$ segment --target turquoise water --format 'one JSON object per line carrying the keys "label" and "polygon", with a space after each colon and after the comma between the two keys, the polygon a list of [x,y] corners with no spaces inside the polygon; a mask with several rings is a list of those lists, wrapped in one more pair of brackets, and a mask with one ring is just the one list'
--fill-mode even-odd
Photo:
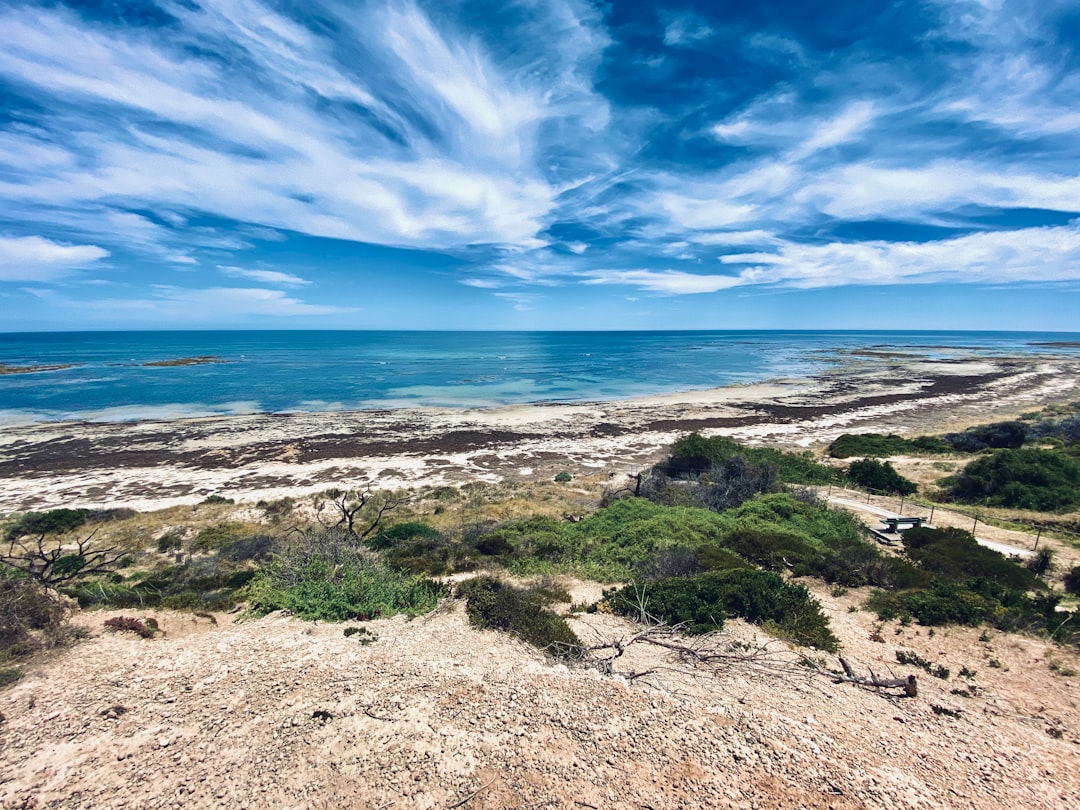
{"label": "turquoise water", "polygon": [[[0,334],[0,365],[71,365],[67,369],[0,376],[0,423],[77,419],[113,421],[236,413],[341,410],[427,406],[472,407],[523,403],[603,400],[811,375],[826,370],[854,350],[895,351],[938,357],[1055,352],[1080,353],[1076,347],[1046,349],[1037,342],[1080,342],[1078,334],[959,332],[433,332],[251,331],[243,332],[121,332]],[[142,364],[196,356],[213,356],[223,363],[151,368]]]}

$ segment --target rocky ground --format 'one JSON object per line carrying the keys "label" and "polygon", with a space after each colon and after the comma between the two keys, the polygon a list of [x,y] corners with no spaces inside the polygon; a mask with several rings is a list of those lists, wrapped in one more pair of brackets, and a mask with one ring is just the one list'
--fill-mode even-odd
{"label": "rocky ground", "polygon": [[[992,631],[882,626],[858,606],[867,594],[854,591],[838,596],[823,588],[816,593],[830,615],[847,659],[860,671],[919,675],[919,697],[899,698],[839,683],[797,664],[799,655],[740,622],[729,623],[730,639],[767,644],[771,655],[760,664],[738,663],[696,673],[656,648],[633,645],[609,677],[586,665],[558,665],[508,636],[469,628],[460,602],[451,600],[427,617],[366,622],[370,634],[345,635],[343,625],[308,623],[277,615],[249,621],[222,614],[212,621],[187,614],[126,612],[156,618],[165,632],[152,640],[102,630],[109,612],[77,615],[91,635],[0,694],[0,803],[17,808],[344,808],[662,808],[741,807],[750,808],[1073,807],[1080,796],[1079,657],[1044,641]],[[585,614],[571,621],[581,637],[590,642],[630,636],[640,628],[614,616]],[[896,662],[896,650],[911,652],[952,672],[946,681]],[[570,582],[575,600],[596,599],[597,586]],[[630,680],[625,675],[653,668],[654,674]],[[836,661],[814,654],[821,666],[836,667]]]}

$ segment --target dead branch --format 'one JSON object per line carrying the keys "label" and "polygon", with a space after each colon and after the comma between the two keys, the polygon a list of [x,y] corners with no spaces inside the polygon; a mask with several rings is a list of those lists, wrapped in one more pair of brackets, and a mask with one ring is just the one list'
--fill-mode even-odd
{"label": "dead branch", "polygon": [[[378,529],[385,515],[408,502],[408,495],[400,493],[387,493],[373,490],[370,484],[362,490],[351,490],[333,489],[324,494],[329,501],[333,518],[323,519],[323,510],[328,507],[328,503],[320,498],[316,502],[316,518],[326,528],[344,528],[350,536],[362,540],[366,538]],[[377,503],[377,508],[367,521],[362,531],[358,531],[356,524],[358,519],[369,505],[374,507]]]}
{"label": "dead branch", "polygon": [[839,657],[839,661],[844,671],[844,675],[835,674],[834,683],[851,683],[877,690],[886,689],[902,689],[906,697],[916,697],[918,693],[917,679],[914,673],[904,677],[881,678],[868,669],[869,677],[857,676],[852,667],[843,657]]}
{"label": "dead branch", "polygon": [[[796,676],[812,674],[812,670],[805,668],[805,657],[791,654],[782,643],[771,640],[761,644],[752,644],[740,641],[720,632],[691,637],[682,635],[683,625],[668,625],[663,622],[655,622],[629,637],[606,640],[588,647],[584,650],[592,664],[604,674],[615,675],[631,680],[666,671],[678,676],[698,677],[703,676],[717,677],[729,671],[747,671],[759,675],[791,678]],[[663,666],[654,666],[642,671],[615,671],[615,662],[624,655],[627,649],[636,644],[646,644],[666,651],[668,664]]]}
{"label": "dead branch", "polygon": [[47,586],[55,587],[81,576],[109,573],[126,552],[118,547],[112,546],[91,550],[91,542],[96,533],[96,529],[86,537],[75,539],[74,548],[59,538],[46,543],[46,533],[39,534],[31,542],[25,537],[11,537],[6,553],[0,555],[0,563],[20,571]]}

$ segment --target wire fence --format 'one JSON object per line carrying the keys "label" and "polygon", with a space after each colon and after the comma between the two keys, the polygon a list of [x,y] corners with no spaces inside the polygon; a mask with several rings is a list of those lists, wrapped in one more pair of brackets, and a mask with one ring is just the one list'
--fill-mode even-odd
{"label": "wire fence", "polygon": [[[1032,550],[1036,550],[1044,535],[1058,537],[1080,548],[1080,534],[1061,528],[1022,523],[1015,520],[1004,520],[987,516],[977,511],[952,504],[945,506],[909,496],[902,496],[880,490],[829,485],[825,497],[842,497],[888,511],[898,516],[924,518],[927,523],[933,523],[936,513],[939,524],[968,529],[974,535],[980,524],[999,530],[1026,536]],[[997,524],[1009,524],[1007,528]],[[965,519],[971,522],[964,524]]]}

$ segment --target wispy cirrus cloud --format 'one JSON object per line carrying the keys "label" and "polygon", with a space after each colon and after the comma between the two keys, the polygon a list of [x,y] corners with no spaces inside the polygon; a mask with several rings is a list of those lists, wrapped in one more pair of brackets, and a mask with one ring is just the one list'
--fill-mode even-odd
{"label": "wispy cirrus cloud", "polygon": [[[452,277],[456,293],[503,307],[508,301],[561,315],[574,294],[628,296],[704,296],[746,286],[805,288],[941,282],[982,284],[1057,283],[1079,276],[1073,242],[1080,207],[1079,62],[1066,0],[955,0],[879,7],[827,4],[816,13],[771,21],[750,7],[598,6],[585,0],[460,0],[323,0],[297,5],[264,0],[159,0],[128,14],[58,3],[1,6],[0,85],[7,103],[0,131],[0,230],[8,240],[37,240],[40,261],[0,259],[0,279],[62,286],[107,257],[111,274],[130,286],[132,306],[168,313],[208,303],[211,293],[161,292],[200,284],[238,312],[334,316],[349,304],[316,300],[329,282],[363,276],[373,290],[390,274],[406,275],[417,290],[432,276]],[[221,274],[253,283],[258,293],[219,283]],[[304,291],[310,302],[267,287]]]}
{"label": "wispy cirrus cloud", "polygon": [[90,266],[110,255],[108,250],[95,245],[76,245],[62,244],[38,236],[18,237],[0,237],[0,281],[47,282],[69,275],[76,270]]}
{"label": "wispy cirrus cloud", "polygon": [[290,273],[264,269],[252,269],[233,266],[218,266],[220,270],[226,275],[240,278],[244,278],[263,283],[293,286],[294,285],[306,285],[311,283],[310,281]]}
{"label": "wispy cirrus cloud", "polygon": [[[558,190],[547,177],[539,129],[555,121],[562,128],[602,126],[607,105],[569,66],[534,77],[511,75],[468,33],[439,27],[414,3],[322,9],[350,38],[327,38],[266,5],[253,1],[165,5],[176,21],[162,29],[126,28],[90,22],[61,7],[4,9],[0,14],[9,46],[0,51],[0,76],[22,93],[42,98],[52,111],[34,128],[11,132],[0,148],[0,159],[7,167],[0,194],[21,205],[99,220],[101,205],[214,216],[321,236],[384,244],[442,248],[475,242],[533,244]],[[17,166],[28,153],[40,156],[32,172]],[[564,6],[556,3],[549,14],[566,16]],[[382,75],[379,86],[369,86],[368,75]]]}

